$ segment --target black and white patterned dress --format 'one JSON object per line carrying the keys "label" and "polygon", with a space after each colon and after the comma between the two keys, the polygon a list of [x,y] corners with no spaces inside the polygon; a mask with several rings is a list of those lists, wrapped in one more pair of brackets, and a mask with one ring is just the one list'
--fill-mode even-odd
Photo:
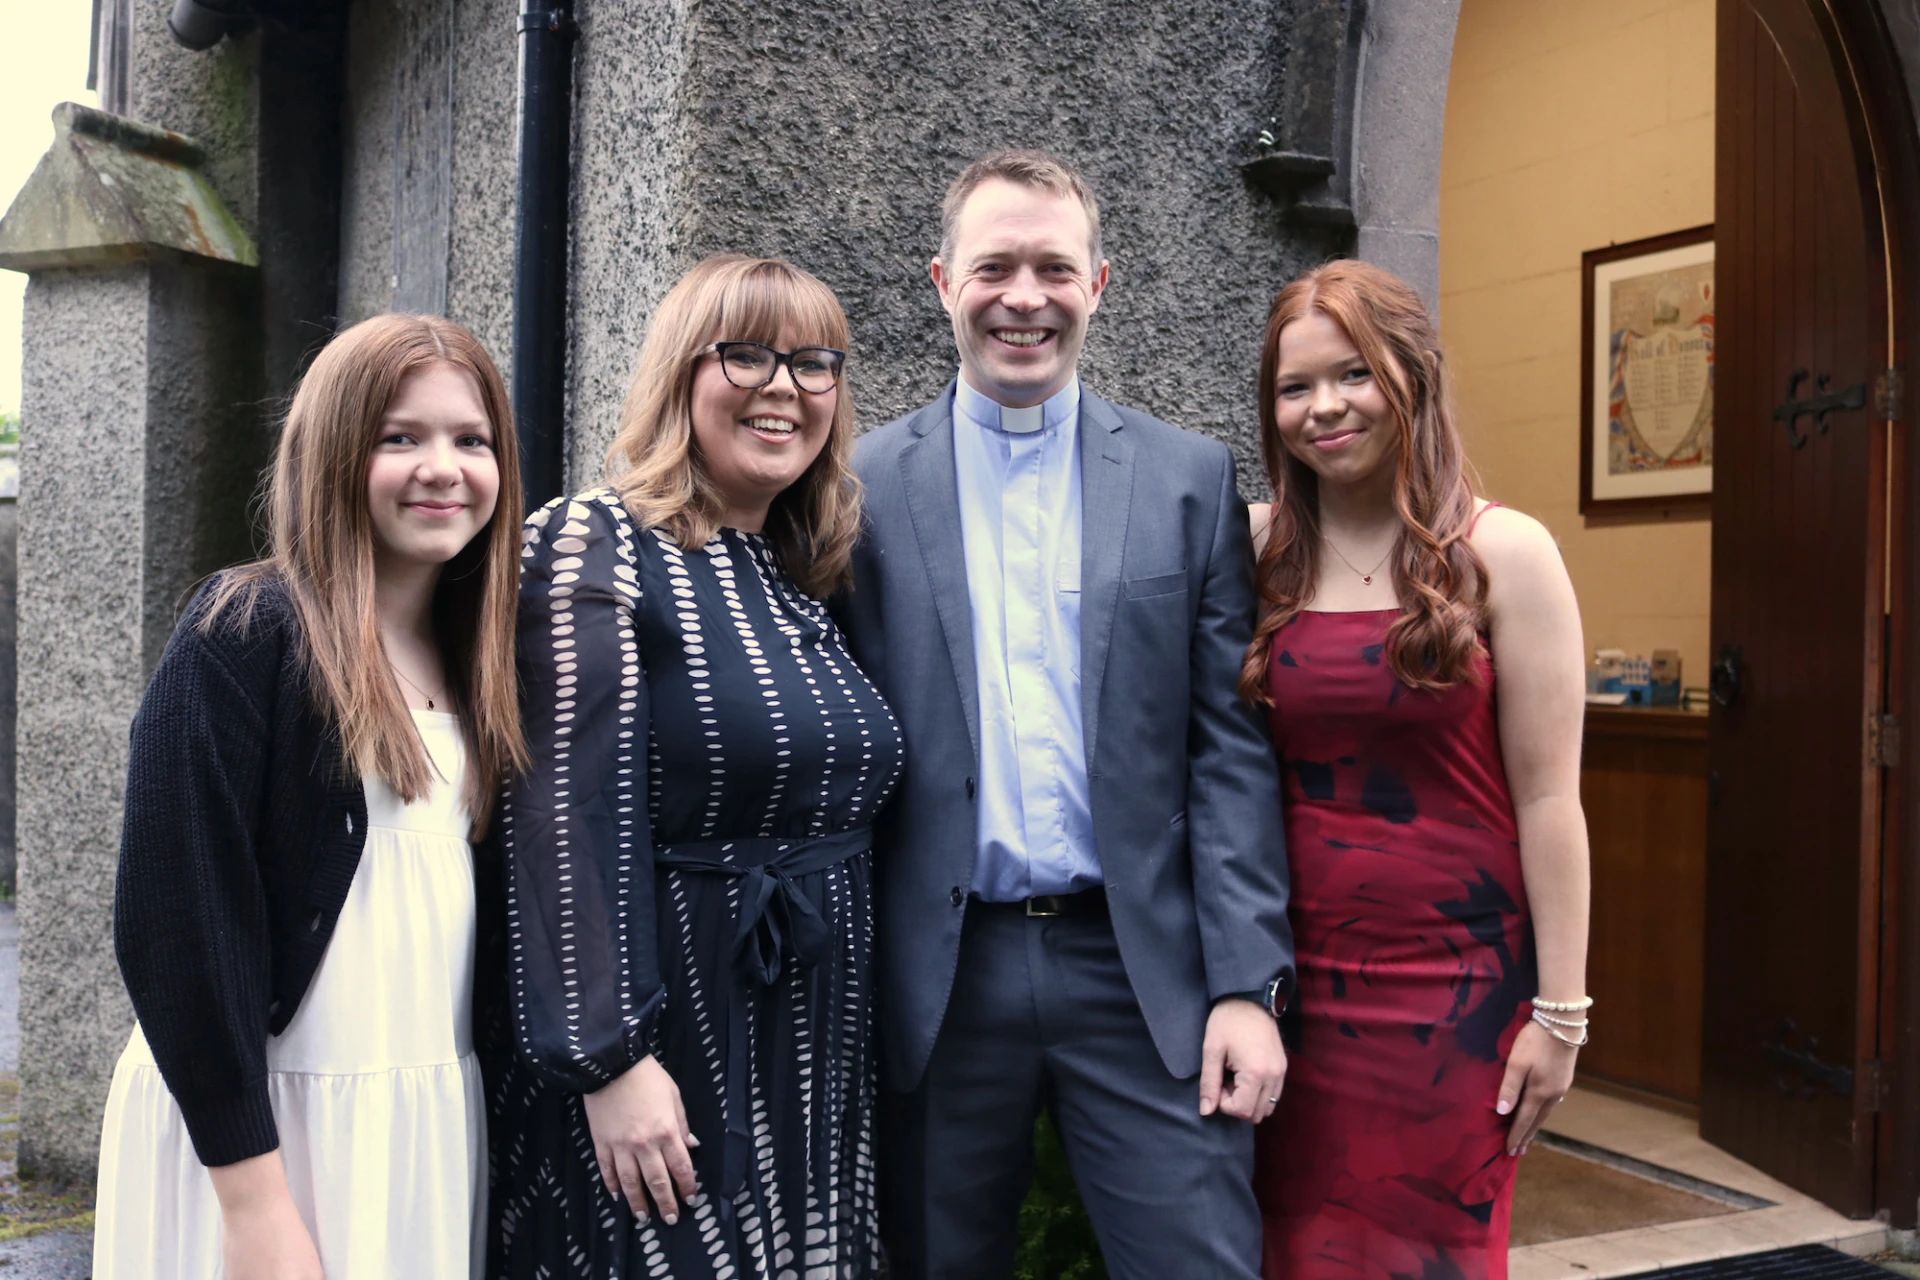
{"label": "black and white patterned dress", "polygon": [[[877,1269],[873,1127],[875,1072],[870,981],[872,915],[866,828],[901,776],[902,737],[884,701],[853,662],[821,602],[798,590],[763,537],[726,529],[697,551],[684,551],[660,531],[639,529],[610,490],[551,503],[527,521],[517,642],[533,771],[509,790],[500,832],[509,859],[509,983],[518,1054],[495,1092],[492,1131],[495,1215],[487,1270],[496,1278],[864,1278]],[[581,1100],[652,1051],[679,1086],[693,1135],[701,1201],[669,1228],[655,1215],[643,1226],[603,1186]]]}

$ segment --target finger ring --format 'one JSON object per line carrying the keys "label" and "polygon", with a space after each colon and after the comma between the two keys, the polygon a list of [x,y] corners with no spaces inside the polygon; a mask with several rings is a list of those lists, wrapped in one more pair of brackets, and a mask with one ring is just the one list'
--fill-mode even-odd
{"label": "finger ring", "polygon": [[1276,1104],[1281,1100],[1277,1095],[1266,1100],[1271,1104]]}

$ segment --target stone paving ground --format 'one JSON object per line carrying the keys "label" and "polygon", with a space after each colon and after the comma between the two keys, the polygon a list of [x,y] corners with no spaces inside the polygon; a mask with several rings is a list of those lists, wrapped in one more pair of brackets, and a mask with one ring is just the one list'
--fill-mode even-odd
{"label": "stone paving ground", "polygon": [[90,1188],[73,1189],[19,1180],[15,1165],[18,1119],[18,945],[14,904],[10,899],[0,902],[0,1280],[88,1280],[91,1273],[93,1204]]}

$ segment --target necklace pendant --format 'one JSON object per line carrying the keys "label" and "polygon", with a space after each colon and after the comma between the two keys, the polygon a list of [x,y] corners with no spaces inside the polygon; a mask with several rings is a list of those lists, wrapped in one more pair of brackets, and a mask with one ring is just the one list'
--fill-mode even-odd
{"label": "necklace pendant", "polygon": [[1362,575],[1363,585],[1370,585],[1372,581],[1372,575]]}
{"label": "necklace pendant", "polygon": [[427,700],[427,710],[435,710],[435,703],[433,699],[429,697]]}

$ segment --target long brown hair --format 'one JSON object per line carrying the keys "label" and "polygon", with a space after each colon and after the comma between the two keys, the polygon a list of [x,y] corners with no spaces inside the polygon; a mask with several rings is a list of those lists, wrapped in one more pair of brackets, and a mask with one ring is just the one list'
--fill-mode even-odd
{"label": "long brown hair", "polygon": [[228,606],[237,604],[244,624],[264,584],[283,582],[298,622],[302,652],[316,705],[338,728],[347,757],[362,776],[377,775],[405,802],[426,795],[435,771],[387,660],[375,609],[374,537],[368,487],[369,467],[388,406],[408,373],[443,362],[474,377],[491,430],[501,485],[491,521],[443,569],[431,608],[452,707],[459,714],[468,755],[464,798],[476,840],[483,833],[501,780],[528,762],[520,722],[513,650],[522,503],[511,406],[499,370],[475,336],[460,326],[437,316],[387,313],[340,332],[319,354],[294,395],[278,445],[268,498],[270,555],[222,575],[200,625],[209,630]]}
{"label": "long brown hair", "polygon": [[1279,434],[1275,409],[1281,333],[1287,325],[1317,310],[1338,325],[1366,363],[1387,401],[1399,437],[1392,501],[1403,527],[1389,556],[1393,586],[1403,608],[1387,632],[1385,655],[1394,676],[1411,688],[1435,692],[1476,675],[1480,631],[1485,618],[1486,582],[1483,564],[1467,540],[1475,503],[1464,452],[1452,409],[1447,371],[1435,331],[1422,302],[1410,287],[1386,271],[1359,261],[1337,260],[1306,272],[1282,289],[1271,306],[1262,347],[1258,385],[1262,451],[1275,499],[1266,543],[1257,563],[1260,615],[1238,687],[1249,703],[1267,704],[1266,671],[1274,635],[1298,614],[1316,582],[1320,541],[1317,475],[1287,450]]}
{"label": "long brown hair", "polygon": [[[696,264],[668,293],[651,319],[605,466],[610,483],[640,526],[665,529],[689,551],[704,545],[722,525],[726,502],[704,465],[691,426],[691,391],[698,352],[714,341],[752,341],[775,346],[789,329],[799,344],[847,349],[851,331],[833,292],[813,275],[782,261],[721,254]],[[773,500],[765,530],[789,575],[809,594],[824,597],[848,582],[851,552],[860,528],[860,486],[852,470],[854,405],[843,374],[827,442],[806,473]]]}

